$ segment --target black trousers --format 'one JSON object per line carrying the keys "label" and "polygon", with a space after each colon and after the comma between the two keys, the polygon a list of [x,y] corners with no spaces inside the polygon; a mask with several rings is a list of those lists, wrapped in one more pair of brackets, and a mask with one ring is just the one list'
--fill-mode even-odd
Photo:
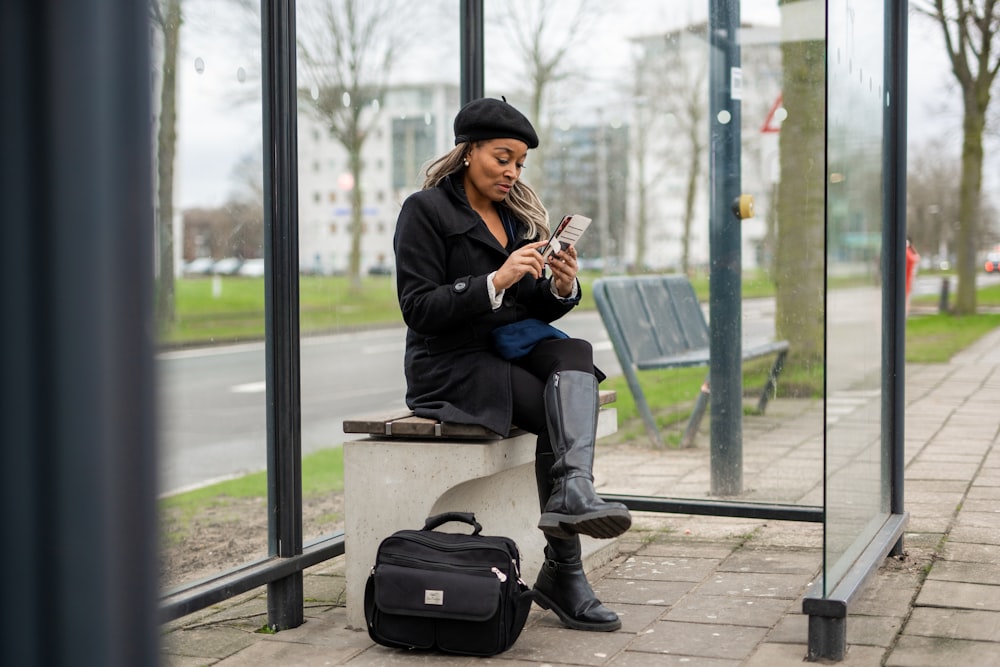
{"label": "black trousers", "polygon": [[513,398],[513,409],[512,422],[519,427],[532,433],[539,434],[546,430],[546,421],[543,394],[545,386],[550,376],[555,372],[570,370],[595,373],[592,345],[587,341],[573,338],[545,340],[537,344],[530,353],[512,362],[511,373],[511,386]]}

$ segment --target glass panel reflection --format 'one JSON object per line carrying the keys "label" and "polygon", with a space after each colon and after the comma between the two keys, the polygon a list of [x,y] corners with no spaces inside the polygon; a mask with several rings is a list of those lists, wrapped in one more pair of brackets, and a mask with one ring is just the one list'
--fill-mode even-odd
{"label": "glass panel reflection", "polygon": [[840,0],[829,2],[829,56],[827,246],[827,424],[826,449],[827,504],[825,540],[825,590],[828,594],[883,522],[888,511],[888,481],[883,479],[881,413],[882,365],[881,325],[883,309],[881,284],[883,111],[887,99],[883,84],[883,10],[881,6],[862,7]]}
{"label": "glass panel reflection", "polygon": [[307,541],[343,528],[342,493],[342,450],[344,418],[366,414],[404,410],[403,348],[405,336],[395,290],[392,241],[400,205],[405,197],[420,187],[425,163],[453,146],[452,118],[459,105],[459,4],[361,0],[300,0],[297,4],[299,111],[298,118],[300,299],[304,536]]}
{"label": "glass panel reflection", "polygon": [[264,469],[266,446],[264,360],[263,220],[261,146],[260,27],[256,6],[198,1],[162,0],[152,4],[155,164],[157,199],[157,319],[160,349],[158,360],[160,487],[162,496],[162,585],[168,589],[266,555],[267,539],[264,474],[260,472],[237,485],[213,486],[221,480]]}
{"label": "glass panel reflection", "polygon": [[[594,218],[594,225],[578,247],[584,269],[584,308],[559,321],[561,328],[594,342],[598,365],[612,377],[601,386],[618,388],[623,429],[601,443],[634,462],[634,475],[602,481],[601,492],[695,498],[710,496],[710,420],[704,419],[693,449],[682,447],[681,437],[707,373],[706,367],[639,372],[642,385],[667,444],[659,449],[647,443],[635,414],[610,341],[585,286],[600,276],[630,273],[675,273],[691,278],[706,311],[709,293],[710,123],[727,123],[737,115],[709,119],[709,3],[640,1],[614,4],[590,2],[544,3],[510,0],[486,5],[486,96],[506,98],[531,118],[542,144],[529,154],[523,177],[538,191],[552,218],[579,212]],[[743,364],[746,413],[743,417],[742,488],[725,499],[815,505],[822,504],[823,272],[823,11],[820,3],[779,3],[763,0],[738,3],[741,20],[736,36],[743,63],[732,75],[733,103],[740,108],[742,191],[754,195],[756,215],[741,222],[739,269],[743,274],[742,335],[749,344],[779,337],[791,341],[790,359],[764,415],[752,414],[773,357]],[[804,78],[800,97],[783,101],[784,86],[799,67],[819,75]],[[819,38],[813,51],[788,53],[787,48]],[[819,7],[818,16],[787,6],[797,4]]]}

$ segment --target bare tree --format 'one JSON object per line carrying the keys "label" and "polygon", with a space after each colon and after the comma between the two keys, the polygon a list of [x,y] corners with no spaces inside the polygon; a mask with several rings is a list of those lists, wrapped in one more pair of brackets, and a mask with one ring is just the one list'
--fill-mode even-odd
{"label": "bare tree", "polygon": [[911,4],[917,11],[933,18],[942,30],[952,71],[961,89],[963,106],[963,136],[961,156],[961,182],[959,192],[959,214],[955,249],[958,280],[954,309],[955,314],[970,314],[976,312],[976,261],[977,223],[980,213],[983,171],[983,142],[993,82],[1000,67],[1000,54],[993,49],[1000,27],[1000,4],[995,0],[914,0]]}
{"label": "bare tree", "polygon": [[956,155],[951,156],[941,140],[934,140],[911,149],[908,156],[907,181],[907,233],[922,256],[930,259],[931,255],[947,249],[951,245],[955,229],[954,223],[959,219],[959,201],[956,175],[961,172]]}
{"label": "bare tree", "polygon": [[175,320],[175,310],[173,214],[174,172],[177,139],[176,120],[176,76],[180,31],[183,20],[181,0],[155,0],[150,3],[151,23],[161,34],[163,56],[161,66],[159,117],[156,158],[157,162],[157,234],[159,275],[155,300],[156,320],[163,327]]}
{"label": "bare tree", "polygon": [[[542,114],[552,85],[572,78],[576,73],[567,65],[567,57],[573,49],[585,48],[590,31],[597,25],[605,9],[605,3],[594,0],[580,0],[568,16],[559,11],[566,7],[566,3],[559,4],[551,0],[508,0],[501,11],[500,22],[506,32],[511,35],[521,61],[527,83],[528,115],[536,127],[541,141],[532,158],[534,164],[543,164],[548,130]],[[544,193],[545,186],[543,169],[531,172],[532,185]]]}
{"label": "bare tree", "polygon": [[359,284],[361,273],[361,245],[364,228],[363,213],[363,147],[378,119],[393,68],[409,40],[401,4],[383,0],[319,0],[301,5],[299,24],[299,49],[301,100],[326,127],[347,152],[349,170],[353,178],[351,193],[351,243],[348,272],[355,284]]}
{"label": "bare tree", "polygon": [[[656,150],[656,164],[663,165],[664,173],[653,180],[660,180],[660,176],[683,181],[683,195],[680,216],[680,270],[687,275],[691,273],[691,246],[700,185],[707,177],[703,161],[707,145],[706,119],[708,100],[705,43],[707,25],[703,23],[657,36],[636,39],[637,55],[634,65],[636,91],[643,91],[643,102],[650,112],[644,122],[651,127],[638,130],[640,144],[635,149],[639,154],[642,171],[647,168],[645,152]],[[643,265],[647,221],[643,194],[637,232],[638,251],[636,261],[639,266]],[[652,137],[669,137],[651,150],[646,145]],[[642,189],[647,187],[645,176],[638,186]]]}

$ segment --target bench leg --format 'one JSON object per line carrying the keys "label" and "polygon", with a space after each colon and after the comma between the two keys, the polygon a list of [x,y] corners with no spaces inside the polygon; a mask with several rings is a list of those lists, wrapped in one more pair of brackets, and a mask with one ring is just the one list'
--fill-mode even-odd
{"label": "bench leg", "polygon": [[778,353],[777,357],[769,373],[768,378],[759,400],[757,408],[759,414],[764,414],[770,396],[775,390],[777,382],[777,378],[783,369],[784,361],[787,354],[787,350]]}
{"label": "bench leg", "polygon": [[682,447],[687,448],[691,448],[695,446],[695,440],[707,407],[710,393],[710,386],[709,377],[707,375],[697,398],[686,428],[682,438]]}
{"label": "bench leg", "polygon": [[626,364],[622,364],[622,369],[636,405],[637,410],[642,418],[649,438],[654,447],[662,447],[663,442],[654,418],[645,397],[634,368]]}

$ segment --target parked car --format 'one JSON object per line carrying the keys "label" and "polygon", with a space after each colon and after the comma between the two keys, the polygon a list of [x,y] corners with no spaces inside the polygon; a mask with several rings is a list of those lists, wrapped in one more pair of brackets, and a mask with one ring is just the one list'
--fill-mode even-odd
{"label": "parked car", "polygon": [[211,273],[215,260],[210,257],[198,257],[186,263],[183,268],[184,275],[206,275]]}
{"label": "parked car", "polygon": [[212,273],[218,275],[236,275],[243,263],[243,259],[236,257],[228,257],[218,260],[212,267]]}
{"label": "parked car", "polygon": [[986,273],[993,273],[1000,272],[1000,253],[988,253],[984,266]]}
{"label": "parked car", "polygon": [[263,258],[252,258],[243,261],[242,265],[238,268],[238,274],[242,276],[253,277],[259,277],[264,275],[265,267],[265,262]]}

